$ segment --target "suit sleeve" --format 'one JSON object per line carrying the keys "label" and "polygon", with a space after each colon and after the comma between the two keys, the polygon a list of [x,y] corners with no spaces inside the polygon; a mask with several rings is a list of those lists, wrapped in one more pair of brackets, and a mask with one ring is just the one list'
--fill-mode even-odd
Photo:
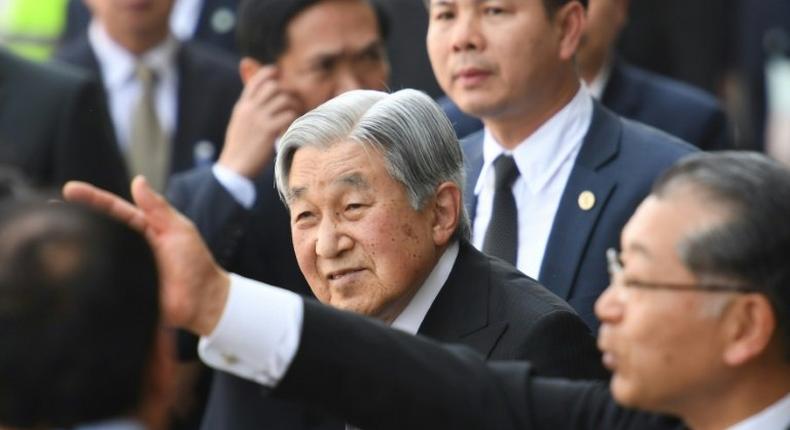
{"label": "suit sleeve", "polygon": [[57,142],[53,156],[53,179],[55,183],[62,184],[69,180],[82,180],[127,198],[130,196],[128,174],[114,136],[105,102],[98,84],[92,80],[81,79],[69,91],[68,102],[64,103],[56,135]]}
{"label": "suit sleeve", "polygon": [[626,410],[615,405],[603,382],[568,382],[556,379],[539,379],[532,376],[528,362],[487,362],[467,347],[441,346],[426,339],[390,329],[376,322],[305,301],[302,335],[298,351],[285,376],[273,393],[278,396],[311,404],[366,430],[383,429],[426,429],[447,428],[517,430],[538,429],[671,429],[677,426],[676,422],[644,413]]}
{"label": "suit sleeve", "polygon": [[193,221],[217,260],[223,267],[228,268],[236,253],[250,218],[250,212],[237,202],[235,198],[221,185],[212,172],[210,167],[203,167],[177,175],[173,177],[168,188],[167,195],[173,205]]}
{"label": "suit sleeve", "polygon": [[524,352],[518,356],[531,362],[535,372],[541,376],[558,377],[574,379],[609,379],[609,374],[602,365],[600,353],[586,324],[573,312],[564,310],[557,310],[543,316],[534,324],[522,343]]}

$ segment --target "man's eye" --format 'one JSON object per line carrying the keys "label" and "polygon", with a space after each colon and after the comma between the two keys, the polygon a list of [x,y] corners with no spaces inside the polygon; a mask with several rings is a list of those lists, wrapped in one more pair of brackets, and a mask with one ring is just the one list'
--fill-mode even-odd
{"label": "man's eye", "polygon": [[359,203],[353,203],[346,205],[346,211],[355,211],[363,208],[364,206],[363,204]]}
{"label": "man's eye", "polygon": [[454,13],[450,11],[439,11],[433,14],[433,19],[436,20],[442,21],[443,20],[449,20],[454,18]]}
{"label": "man's eye", "polygon": [[294,219],[297,222],[304,221],[313,218],[314,214],[312,212],[308,211],[303,211],[297,213]]}
{"label": "man's eye", "polygon": [[505,11],[504,9],[499,7],[488,7],[484,9],[484,13],[487,15],[500,15],[506,12]]}

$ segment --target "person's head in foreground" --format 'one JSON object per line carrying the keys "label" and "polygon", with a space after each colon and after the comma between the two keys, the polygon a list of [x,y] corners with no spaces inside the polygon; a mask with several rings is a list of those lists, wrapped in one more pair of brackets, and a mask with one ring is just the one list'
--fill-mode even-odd
{"label": "person's head in foreground", "polygon": [[452,128],[440,108],[426,95],[414,90],[404,90],[389,94],[365,89],[346,93],[322,105],[295,121],[281,139],[276,166],[277,187],[290,210],[294,248],[300,268],[318,299],[333,306],[392,321],[408,303],[452,240],[469,236],[469,223],[462,205],[464,169],[461,151]]}
{"label": "person's head in foreground", "polygon": [[0,428],[60,428],[112,420],[131,420],[150,429],[164,427],[164,412],[168,405],[171,365],[169,337],[159,326],[160,319],[157,271],[153,255],[143,236],[108,216],[68,203],[50,204],[38,201],[7,200],[0,208],[0,358]]}
{"label": "person's head in foreground", "polygon": [[762,410],[790,392],[790,254],[790,171],[759,154],[726,153],[700,154],[682,160],[657,181],[650,196],[641,204],[623,231],[620,256],[610,250],[611,285],[599,299],[595,310],[602,322],[599,339],[605,363],[613,372],[611,387],[614,396],[621,405],[677,415],[694,428],[724,428]]}

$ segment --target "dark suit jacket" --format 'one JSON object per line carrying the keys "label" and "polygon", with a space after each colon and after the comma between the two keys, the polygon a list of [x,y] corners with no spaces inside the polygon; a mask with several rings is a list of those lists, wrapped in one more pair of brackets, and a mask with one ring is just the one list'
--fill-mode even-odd
{"label": "dark suit jacket", "polygon": [[[420,334],[442,341],[467,345],[488,359],[529,359],[540,374],[573,378],[606,378],[593,338],[584,323],[567,304],[544,288],[503,261],[483,255],[467,242],[460,243],[459,255],[447,280],[428,312],[419,329]],[[342,420],[323,418],[320,411],[270,399],[258,385],[221,372],[216,372],[203,428],[259,429],[264,428],[293,429],[342,428]],[[372,360],[377,360],[378,351],[370,351]]]}
{"label": "dark suit jacket", "polygon": [[306,302],[300,343],[297,353],[286,374],[272,393],[277,397],[298,401],[346,418],[351,424],[367,430],[402,429],[593,430],[640,430],[681,428],[675,420],[624,409],[616,405],[603,382],[576,381],[536,377],[528,362],[485,362],[482,356],[463,346],[443,347],[419,336],[410,336],[358,316]]}
{"label": "dark suit jacket", "polygon": [[82,73],[70,67],[53,67],[31,63],[21,59],[0,48],[0,163],[16,166],[38,186],[59,187],[68,180],[77,179],[89,182],[124,196],[128,195],[127,174],[115,141],[99,86]]}
{"label": "dark suit jacket", "polygon": [[[238,54],[235,37],[237,4],[239,0],[204,0],[192,39],[204,43],[209,44],[229,53]],[[82,0],[68,0],[65,29],[61,37],[61,44],[66,44],[83,36],[91,19],[91,13]]]}
{"label": "dark suit jacket", "polygon": [[[242,86],[236,67],[236,62],[220,52],[194,43],[181,43],[177,56],[178,78],[177,101],[177,116],[171,163],[171,173],[187,170],[204,163],[214,161],[196,159],[194,148],[199,142],[209,142],[214,148],[214,159],[221,151],[227,126],[233,107],[241,92]],[[99,63],[85,35],[56,52],[56,58],[85,69],[100,77],[102,76]]]}
{"label": "dark suit jacket", "polygon": [[[608,248],[618,247],[621,230],[638,205],[648,194],[655,178],[678,159],[695,150],[692,146],[650,127],[617,116],[594,102],[593,118],[559,203],[547,244],[538,280],[550,290],[570,303],[593,331],[597,331],[598,323],[593,311],[594,302],[609,283],[605,253]],[[470,217],[474,219],[477,201],[473,190],[483,164],[483,132],[479,131],[463,140],[462,145],[467,166],[466,202]],[[581,210],[577,200],[583,191],[591,191],[595,197],[595,205],[589,210]]]}
{"label": "dark suit jacket", "polygon": [[610,77],[602,96],[602,104],[621,116],[635,120],[662,130],[696,146],[704,150],[718,150],[732,148],[732,141],[726,115],[719,102],[710,94],[693,86],[652,73],[618,60],[612,66]]}
{"label": "dark suit jacket", "polygon": [[[712,96],[704,91],[687,84],[652,73],[630,65],[621,60],[617,60],[613,63],[609,79],[602,95],[601,103],[616,114],[657,128],[705,150],[718,150],[732,147],[732,139],[726,115],[719,102]],[[449,98],[445,97],[438,101],[453,124],[458,137],[466,137],[484,126],[479,119],[464,114]]]}

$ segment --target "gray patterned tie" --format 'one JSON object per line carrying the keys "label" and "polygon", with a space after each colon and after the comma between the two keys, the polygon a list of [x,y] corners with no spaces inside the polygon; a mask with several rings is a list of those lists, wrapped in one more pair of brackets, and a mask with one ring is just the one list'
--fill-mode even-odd
{"label": "gray patterned tie", "polygon": [[517,260],[518,240],[518,218],[516,205],[512,190],[512,185],[519,175],[518,169],[512,156],[502,154],[494,162],[495,173],[496,177],[494,197],[492,208],[492,215],[483,242],[483,251],[488,254],[496,256],[515,265]]}
{"label": "gray patterned tie", "polygon": [[132,111],[131,134],[130,145],[127,155],[127,161],[131,175],[143,174],[154,189],[161,191],[164,189],[169,171],[170,155],[170,141],[161,126],[156,110],[155,99],[156,77],[153,71],[146,65],[138,63],[135,69],[135,74],[141,85],[140,99]]}

